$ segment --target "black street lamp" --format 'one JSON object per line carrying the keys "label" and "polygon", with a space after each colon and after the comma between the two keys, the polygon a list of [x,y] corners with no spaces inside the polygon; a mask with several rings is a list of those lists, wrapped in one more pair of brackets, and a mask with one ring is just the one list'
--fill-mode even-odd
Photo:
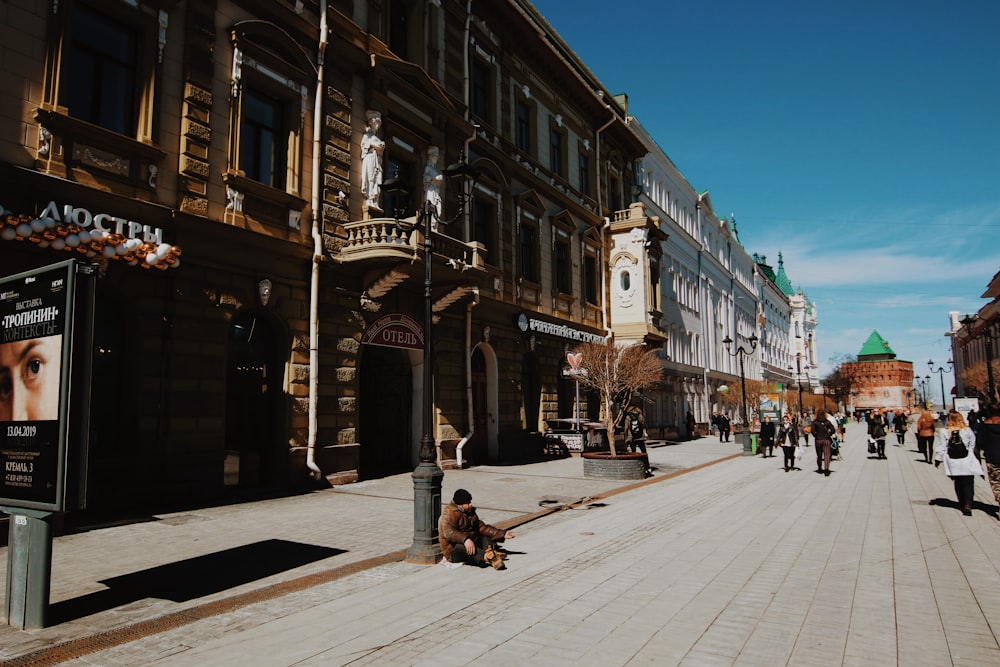
{"label": "black street lamp", "polygon": [[751,440],[749,414],[748,416],[745,382],[744,357],[753,353],[757,345],[758,340],[755,334],[748,339],[750,345],[749,349],[745,348],[741,345],[737,344],[734,352],[731,348],[735,342],[728,336],[722,341],[726,348],[727,352],[733,356],[738,357],[739,362],[742,397],[743,419],[744,424],[743,437],[743,456],[753,456]]}
{"label": "black street lamp", "polygon": [[798,387],[798,408],[797,413],[794,418],[795,423],[798,424],[801,419],[803,411],[802,396],[801,367],[801,353],[796,353],[796,366],[794,369],[789,366],[789,371],[795,371],[796,375],[796,380]]}
{"label": "black street lamp", "polygon": [[[997,400],[996,388],[992,365],[993,359],[992,355],[995,336],[993,332],[991,323],[981,317],[978,315],[974,316],[967,315],[961,322],[966,329],[968,333],[970,340],[982,336],[985,340],[985,346],[987,373],[989,392],[988,401],[992,403]],[[972,332],[972,327],[978,321],[982,322],[986,325],[974,336]]]}
{"label": "black street lamp", "polygon": [[943,374],[949,371],[953,363],[952,359],[947,361],[949,368],[945,368],[943,365],[935,369],[933,360],[929,360],[928,364],[931,373],[937,373],[939,376],[941,384],[942,408],[942,412],[947,411],[946,397],[944,387]]}
{"label": "black street lamp", "polygon": [[[461,153],[458,161],[440,172],[447,178],[458,180],[461,184],[457,198],[458,210],[452,218],[446,220],[441,218],[436,204],[425,199],[422,203],[415,221],[409,222],[399,219],[404,211],[397,204],[406,197],[407,192],[403,187],[397,174],[383,183],[382,190],[395,193],[394,217],[397,227],[406,231],[422,226],[424,251],[424,299],[425,303],[423,361],[422,434],[419,451],[419,462],[412,475],[414,487],[414,532],[413,543],[406,555],[407,562],[419,564],[435,564],[441,556],[438,538],[438,522],[441,512],[441,492],[444,473],[437,464],[435,440],[433,429],[433,324],[432,267],[434,222],[446,225],[460,219],[471,201],[479,171],[467,164],[465,154]],[[467,193],[465,187],[466,180],[472,180],[472,186]]]}

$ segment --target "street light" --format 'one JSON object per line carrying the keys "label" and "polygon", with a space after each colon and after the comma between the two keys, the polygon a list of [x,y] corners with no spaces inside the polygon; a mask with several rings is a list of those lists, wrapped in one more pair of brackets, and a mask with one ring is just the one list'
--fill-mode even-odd
{"label": "street light", "polygon": [[803,411],[802,394],[801,369],[801,360],[802,356],[801,353],[796,353],[796,379],[798,387],[798,413],[795,418],[795,422],[798,423],[802,416]]}
{"label": "street light", "polygon": [[[992,351],[995,335],[991,328],[991,323],[977,314],[976,316],[967,315],[961,322],[966,329],[970,339],[981,337],[985,338],[985,347],[987,372],[989,391],[988,401],[991,403],[996,401],[997,397],[992,364],[993,359],[992,355]],[[972,326],[978,321],[982,321],[985,325],[975,337],[972,332]]]}
{"label": "street light", "polygon": [[747,404],[745,385],[744,357],[753,353],[757,345],[758,340],[755,334],[748,339],[750,346],[748,350],[741,345],[737,344],[735,351],[731,350],[734,342],[728,335],[722,342],[726,347],[727,352],[733,356],[738,357],[739,362],[742,396],[743,420],[744,424],[743,439],[743,456],[753,456],[750,432],[750,425]]}
{"label": "street light", "polygon": [[[407,231],[423,225],[424,295],[425,305],[423,358],[422,435],[419,452],[419,462],[412,475],[414,487],[414,532],[413,543],[406,555],[407,562],[418,564],[435,564],[441,555],[438,539],[438,522],[441,512],[441,493],[443,473],[436,461],[436,450],[433,429],[432,367],[433,361],[432,243],[433,223],[447,225],[459,219],[464,213],[472,197],[479,171],[467,164],[464,151],[457,162],[442,170],[444,177],[461,181],[461,188],[457,197],[458,210],[452,218],[445,220],[441,218],[435,204],[424,199],[414,223],[399,219],[404,211],[399,205],[407,193],[400,181],[398,173],[383,183],[382,190],[395,193],[394,216],[397,227]],[[466,193],[465,180],[471,180],[473,186]]]}
{"label": "street light", "polygon": [[[939,376],[941,384],[942,408],[942,412],[946,412],[947,408],[943,378],[943,374],[951,369],[949,368],[945,368],[943,365],[935,369],[933,360],[929,360],[928,365],[931,373],[937,373]],[[948,360],[947,363],[949,367],[953,364],[953,360]]]}

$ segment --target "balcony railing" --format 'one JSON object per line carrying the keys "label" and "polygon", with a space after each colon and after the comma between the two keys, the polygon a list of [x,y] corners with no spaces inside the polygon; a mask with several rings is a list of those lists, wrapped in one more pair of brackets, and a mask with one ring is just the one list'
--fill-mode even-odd
{"label": "balcony railing", "polygon": [[[407,220],[407,229],[397,225],[395,220],[390,218],[380,218],[347,223],[343,226],[347,237],[340,251],[341,260],[347,262],[370,260],[422,258],[424,239],[423,227],[419,226],[408,227],[414,220]],[[432,247],[434,253],[452,261],[456,268],[485,269],[484,246],[477,242],[465,242],[437,232],[432,232]]]}

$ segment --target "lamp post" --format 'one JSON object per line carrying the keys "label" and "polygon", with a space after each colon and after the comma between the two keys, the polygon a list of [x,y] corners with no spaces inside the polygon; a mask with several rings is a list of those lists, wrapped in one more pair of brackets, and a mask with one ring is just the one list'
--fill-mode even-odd
{"label": "lamp post", "polygon": [[789,371],[795,370],[796,376],[796,380],[798,387],[798,406],[797,413],[794,418],[795,423],[798,424],[802,416],[803,411],[802,398],[801,367],[801,353],[796,353],[796,366],[793,370],[790,366]]}
{"label": "lamp post", "polygon": [[743,456],[753,456],[750,432],[750,427],[745,386],[744,357],[753,353],[757,345],[758,340],[755,334],[748,339],[750,346],[748,349],[737,343],[734,351],[732,349],[734,341],[728,336],[722,341],[730,355],[738,357],[739,363],[742,397],[743,420],[744,424],[743,439]]}
{"label": "lamp post", "polygon": [[929,374],[924,376],[922,380],[922,386],[924,401],[924,409],[929,409],[930,398],[929,394],[930,388],[930,382],[931,378]]}
{"label": "lamp post", "polygon": [[473,195],[465,190],[465,179],[471,179],[474,184],[479,172],[466,163],[465,156],[462,152],[456,162],[440,172],[450,179],[460,179],[461,189],[457,198],[458,210],[451,219],[441,220],[436,204],[426,200],[422,202],[415,222],[409,223],[399,219],[404,211],[398,204],[407,194],[397,174],[383,183],[382,189],[396,194],[393,214],[398,228],[408,230],[423,226],[424,266],[424,320],[422,422],[422,435],[419,451],[419,462],[412,474],[414,489],[414,531],[413,542],[406,555],[407,562],[418,564],[435,564],[441,555],[438,539],[438,522],[441,512],[441,493],[443,472],[437,464],[435,440],[433,429],[433,311],[432,280],[433,252],[432,235],[435,222],[447,225],[461,218]]}
{"label": "lamp post", "polygon": [[[997,400],[996,387],[994,377],[992,364],[993,360],[992,353],[995,336],[991,328],[991,324],[977,314],[975,317],[967,315],[961,322],[966,329],[970,339],[982,336],[985,340],[985,351],[989,392],[988,401],[991,403]],[[972,327],[977,321],[982,321],[985,325],[976,336],[973,336]]]}
{"label": "lamp post", "polygon": [[[942,365],[935,370],[933,360],[929,360],[928,364],[931,373],[937,373],[939,376],[941,384],[942,408],[942,412],[947,411],[946,399],[943,378],[943,374],[949,370]],[[947,363],[949,367],[953,364],[953,360],[948,360]]]}

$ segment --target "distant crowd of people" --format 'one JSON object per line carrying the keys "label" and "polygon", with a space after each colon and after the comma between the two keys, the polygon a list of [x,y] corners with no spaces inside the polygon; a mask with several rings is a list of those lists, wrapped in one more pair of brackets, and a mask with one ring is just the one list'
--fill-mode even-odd
{"label": "distant crowd of people", "polygon": [[[782,448],[784,471],[801,470],[797,463],[803,459],[811,435],[816,458],[816,473],[829,477],[831,461],[840,458],[840,447],[851,419],[866,426],[868,458],[872,460],[887,460],[886,441],[894,434],[896,447],[902,447],[912,426],[915,432],[916,447],[925,462],[944,469],[945,474],[953,481],[958,507],[964,515],[971,515],[973,507],[974,482],[976,475],[988,480],[996,502],[1000,507],[1000,403],[989,403],[968,412],[968,421],[960,411],[954,410],[938,415],[926,409],[914,414],[910,410],[876,409],[856,412],[849,417],[839,412],[833,415],[820,408],[813,415],[789,413],[783,416],[780,424],[774,423],[769,415],[762,416],[756,436],[756,455],[766,458],[773,457],[775,447]],[[731,419],[722,413],[712,415],[712,428],[721,442],[730,442]]]}

